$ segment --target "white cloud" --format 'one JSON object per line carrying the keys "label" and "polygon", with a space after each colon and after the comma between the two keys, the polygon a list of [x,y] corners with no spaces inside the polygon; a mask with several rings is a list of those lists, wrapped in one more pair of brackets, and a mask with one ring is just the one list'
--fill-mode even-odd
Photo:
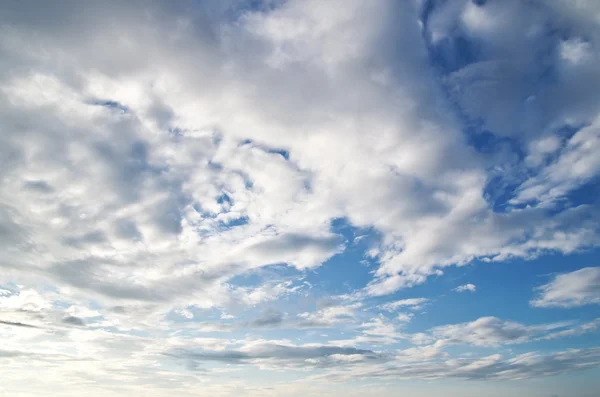
{"label": "white cloud", "polygon": [[534,200],[542,202],[551,202],[562,197],[579,186],[587,182],[597,174],[600,169],[600,161],[596,155],[600,147],[600,130],[599,121],[595,120],[593,124],[578,131],[566,144],[559,154],[556,160],[542,170],[539,175],[528,180],[519,188],[518,194],[511,202],[520,203]]}
{"label": "white cloud", "polygon": [[530,302],[532,306],[539,307],[560,307],[565,308],[581,306],[591,304],[600,304],[600,267],[587,267],[568,273],[558,275],[550,282],[538,288],[539,295]]}
{"label": "white cloud", "polygon": [[460,292],[476,292],[476,286],[473,284],[469,284],[471,283],[463,285],[457,287],[453,289],[453,291]]}
{"label": "white cloud", "polygon": [[223,320],[228,320],[236,318],[235,316],[227,313],[223,312],[220,317]]}
{"label": "white cloud", "polygon": [[577,64],[584,61],[590,56],[590,44],[582,41],[581,39],[575,39],[573,40],[568,40],[561,43],[560,52],[561,57],[567,61],[573,64]]}
{"label": "white cloud", "polygon": [[181,310],[176,310],[176,313],[183,317],[187,319],[192,319],[194,318],[194,314],[188,310],[184,309],[179,309]]}
{"label": "white cloud", "polygon": [[[568,252],[594,243],[595,230],[587,223],[572,228],[569,214],[553,218],[534,207],[507,214],[493,214],[483,196],[488,174],[479,157],[464,143],[460,124],[449,110],[429,106],[444,96],[433,86],[415,9],[397,7],[393,2],[345,4],[343,13],[327,3],[290,1],[263,12],[243,11],[235,24],[222,16],[228,5],[198,10],[197,19],[179,9],[149,3],[140,9],[126,5],[93,13],[81,5],[68,10],[81,24],[65,21],[32,25],[17,11],[4,21],[11,27],[2,38],[9,69],[1,83],[5,125],[27,126],[26,130],[3,135],[6,180],[1,193],[22,204],[5,217],[12,248],[6,264],[27,263],[36,271],[112,299],[150,299],[148,290],[156,294],[155,299],[168,301],[179,295],[219,305],[227,298],[192,292],[194,284],[214,291],[235,274],[268,264],[286,263],[299,269],[314,268],[345,248],[342,240],[329,231],[330,220],[344,217],[354,225],[373,228],[383,235],[378,255],[381,266],[367,291],[376,296],[423,282],[442,267],[468,262],[479,257],[501,260],[509,256],[530,256],[547,249]],[[517,23],[520,33],[532,15],[517,18],[519,7],[489,6],[507,17],[495,22],[485,16],[491,12],[460,1],[434,12],[443,35],[459,19],[486,34],[481,39],[493,47],[496,39],[508,48],[517,33],[504,37]],[[64,277],[65,258],[102,266],[106,280],[83,280],[93,275]],[[118,269],[151,260],[154,273],[133,270],[137,283],[130,283]],[[24,243],[35,241],[54,262],[32,260]],[[514,54],[497,53],[499,57],[527,59],[524,50],[535,42],[517,45]],[[43,56],[46,47],[61,55],[51,59]],[[584,182],[596,169],[590,166],[581,178]],[[391,51],[389,36],[400,37]],[[538,218],[534,224],[518,221],[527,217]],[[113,25],[110,35],[98,26]],[[197,282],[185,286],[180,277]],[[147,19],[132,17],[140,11]],[[80,28],[78,35],[65,33]],[[66,156],[51,156],[59,150]]]}
{"label": "white cloud", "polygon": [[398,313],[397,317],[396,317],[398,321],[403,322],[411,322],[413,317],[414,317],[414,313]]}
{"label": "white cloud", "polygon": [[298,325],[302,327],[313,327],[324,328],[331,327],[336,324],[347,322],[354,319],[356,310],[362,307],[362,303],[352,303],[354,304],[340,305],[326,305],[314,312],[306,312],[298,314],[298,317],[303,318]]}
{"label": "white cloud", "polygon": [[392,312],[402,307],[407,307],[413,310],[418,310],[425,304],[430,300],[426,298],[410,298],[408,299],[404,299],[387,303],[379,306],[382,310],[386,310],[387,311]]}
{"label": "white cloud", "polygon": [[474,321],[466,323],[447,325],[442,326],[431,329],[431,335],[436,338],[444,340],[448,343],[467,343],[476,346],[494,346],[504,344],[524,343],[541,339],[555,339],[571,335],[575,335],[587,332],[593,332],[598,326],[598,320],[582,324],[575,326],[573,322],[563,322],[535,325],[525,325],[518,323],[509,321],[505,321],[495,317],[481,317]]}

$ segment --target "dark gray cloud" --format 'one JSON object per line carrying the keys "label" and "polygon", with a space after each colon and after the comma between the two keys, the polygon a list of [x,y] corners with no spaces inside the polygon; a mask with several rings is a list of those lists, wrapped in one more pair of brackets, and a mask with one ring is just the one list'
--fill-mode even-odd
{"label": "dark gray cloud", "polygon": [[54,191],[53,187],[48,183],[45,181],[28,181],[23,184],[23,188],[39,193],[50,193]]}
{"label": "dark gray cloud", "polygon": [[0,324],[11,326],[19,327],[32,328],[40,328],[34,325],[18,322],[4,321],[0,320]]}
{"label": "dark gray cloud", "polygon": [[342,237],[338,235],[334,235],[323,238],[313,236],[296,234],[286,234],[275,239],[257,244],[254,248],[259,251],[263,251],[269,254],[277,254],[289,252],[291,250],[296,250],[301,251],[310,248],[315,248],[324,251],[333,251],[343,242]]}
{"label": "dark gray cloud", "polygon": [[86,325],[84,320],[78,317],[72,316],[67,316],[61,320],[62,323],[70,325],[79,326],[84,326]]}
{"label": "dark gray cloud", "polygon": [[270,359],[284,361],[294,361],[303,362],[304,360],[329,358],[332,356],[360,356],[366,359],[381,359],[382,355],[366,349],[359,349],[352,347],[324,346],[290,346],[268,342],[249,346],[247,350],[236,350],[214,351],[177,349],[166,353],[172,356],[184,359],[189,359],[197,361],[215,361],[235,363],[242,363],[254,360]]}

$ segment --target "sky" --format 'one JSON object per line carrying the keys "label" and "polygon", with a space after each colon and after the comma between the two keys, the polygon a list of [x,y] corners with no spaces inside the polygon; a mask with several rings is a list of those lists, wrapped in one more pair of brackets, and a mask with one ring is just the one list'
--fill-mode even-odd
{"label": "sky", "polygon": [[295,0],[69,1],[1,0],[0,11],[0,396],[278,396],[529,397],[596,397],[600,386],[600,30],[600,2],[593,0]]}

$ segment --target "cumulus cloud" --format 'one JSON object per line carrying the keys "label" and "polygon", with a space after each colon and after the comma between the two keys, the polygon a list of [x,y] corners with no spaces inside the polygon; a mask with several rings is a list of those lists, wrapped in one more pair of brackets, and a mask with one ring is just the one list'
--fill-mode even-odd
{"label": "cumulus cloud", "polygon": [[[491,4],[479,7],[457,0],[453,7],[435,7],[419,22],[417,9],[385,2],[369,5],[353,2],[338,14],[330,6],[312,2],[287,2],[264,12],[245,10],[233,24],[221,14],[233,5],[196,10],[190,14],[156,3],[123,5],[90,11],[81,5],[68,6],[70,18],[31,25],[19,5],[2,19],[7,28],[2,47],[8,61],[2,83],[4,122],[3,146],[6,152],[4,195],[26,204],[10,210],[4,218],[14,248],[5,265],[22,269],[26,266],[79,288],[116,298],[152,300],[156,276],[178,286],[175,291],[157,291],[156,296],[165,301],[180,293],[194,294],[178,277],[180,273],[209,289],[244,270],[282,262],[299,269],[314,268],[345,248],[341,238],[328,230],[332,219],[345,218],[355,226],[373,227],[384,235],[377,255],[381,266],[368,291],[375,296],[423,282],[440,267],[464,263],[478,257],[529,256],[547,248],[566,252],[593,244],[594,222],[579,223],[571,210],[557,217],[535,207],[504,214],[493,214],[483,196],[488,177],[479,157],[463,142],[460,121],[445,107],[433,111],[428,107],[450,87],[469,87],[457,100],[473,116],[485,119],[493,131],[512,131],[504,124],[523,96],[536,93],[515,91],[522,73],[517,68],[530,60],[527,50],[543,39],[516,41],[516,32],[523,30],[538,11]],[[467,41],[480,37],[491,58],[465,65],[448,76],[448,87],[435,87],[429,72],[427,52],[445,51],[460,30]],[[119,269],[137,263],[153,263],[153,278],[138,274],[134,285],[119,275]],[[564,148],[565,158],[585,156],[589,132],[581,131]],[[488,95],[478,82],[497,69],[504,95]],[[25,243],[36,242],[54,262],[34,262]],[[505,106],[472,107],[480,99],[503,98]],[[75,262],[85,270],[67,278],[61,268]],[[104,269],[105,280],[95,280],[84,262]],[[582,184],[595,173],[593,165],[580,173]],[[45,59],[38,48],[49,48],[58,56]],[[547,9],[540,18],[552,19],[556,10]],[[493,23],[490,15],[496,12],[507,17]],[[96,54],[113,52],[110,63]],[[113,27],[109,36],[102,27],[107,20]],[[423,43],[420,22],[431,41]],[[178,56],[192,50],[200,56]],[[557,229],[565,233],[565,238],[556,238]],[[578,209],[589,217],[592,209]],[[80,28],[78,36],[65,33]],[[504,58],[518,60],[505,66]],[[133,18],[140,11],[146,18]],[[51,156],[59,150],[66,156]]]}
{"label": "cumulus cloud", "polygon": [[547,284],[538,287],[538,296],[530,302],[532,306],[539,307],[560,307],[565,308],[574,307],[592,304],[600,304],[600,267],[587,267],[571,272],[555,276],[552,281]]}

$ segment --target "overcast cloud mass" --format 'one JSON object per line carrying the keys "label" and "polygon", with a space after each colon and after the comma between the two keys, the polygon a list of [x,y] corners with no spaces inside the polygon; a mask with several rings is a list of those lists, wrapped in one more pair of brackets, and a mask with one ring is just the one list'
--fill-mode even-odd
{"label": "overcast cloud mass", "polygon": [[15,396],[333,396],[480,397],[595,397],[600,385],[600,2],[593,0],[344,0],[0,1],[0,395]]}

